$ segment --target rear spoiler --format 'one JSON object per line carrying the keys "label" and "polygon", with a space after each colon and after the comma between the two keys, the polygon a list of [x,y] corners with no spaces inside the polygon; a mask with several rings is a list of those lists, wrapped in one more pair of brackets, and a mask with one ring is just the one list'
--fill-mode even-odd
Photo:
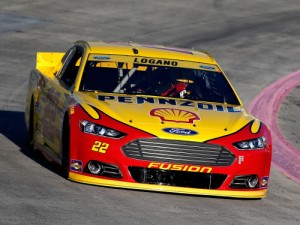
{"label": "rear spoiler", "polygon": [[39,69],[43,67],[54,67],[61,63],[61,60],[64,55],[64,53],[58,52],[37,52],[36,61],[36,68]]}

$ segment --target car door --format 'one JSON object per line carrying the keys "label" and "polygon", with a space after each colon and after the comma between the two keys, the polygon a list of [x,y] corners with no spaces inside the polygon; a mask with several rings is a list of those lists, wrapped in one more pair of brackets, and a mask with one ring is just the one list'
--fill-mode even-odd
{"label": "car door", "polygon": [[79,69],[83,53],[83,49],[79,46],[75,46],[68,50],[62,60],[62,66],[60,70],[54,74],[54,79],[51,79],[47,82],[47,86],[44,90],[43,97],[45,104],[41,104],[44,108],[40,110],[44,110],[44,122],[43,120],[44,128],[43,133],[44,145],[52,150],[56,154],[61,158],[61,139],[62,127],[64,116],[67,110],[69,103],[74,87],[75,82]]}

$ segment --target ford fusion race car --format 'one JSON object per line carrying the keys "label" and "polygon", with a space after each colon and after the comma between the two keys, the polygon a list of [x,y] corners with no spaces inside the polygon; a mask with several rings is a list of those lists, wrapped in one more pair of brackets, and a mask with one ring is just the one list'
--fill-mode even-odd
{"label": "ford fusion race car", "polygon": [[34,149],[40,150],[48,159],[61,165],[67,178],[73,181],[96,185],[164,192],[243,198],[262,198],[266,196],[270,170],[272,146],[270,132],[266,125],[246,112],[238,96],[222,70],[212,56],[204,52],[150,45],[77,41],[66,53],[50,52],[37,52],[36,67],[30,74],[25,116],[30,142]]}

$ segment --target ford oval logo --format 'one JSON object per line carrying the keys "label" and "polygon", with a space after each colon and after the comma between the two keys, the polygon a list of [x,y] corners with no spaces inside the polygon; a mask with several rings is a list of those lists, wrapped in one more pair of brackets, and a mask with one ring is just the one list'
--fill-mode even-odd
{"label": "ford oval logo", "polygon": [[102,60],[108,60],[111,58],[107,56],[95,56],[92,58]]}
{"label": "ford oval logo", "polygon": [[200,67],[204,69],[213,70],[215,70],[215,67],[211,66],[201,65]]}
{"label": "ford oval logo", "polygon": [[193,130],[180,128],[163,128],[165,129],[161,129],[165,132],[172,134],[182,135],[186,135],[189,136],[198,134],[199,133]]}

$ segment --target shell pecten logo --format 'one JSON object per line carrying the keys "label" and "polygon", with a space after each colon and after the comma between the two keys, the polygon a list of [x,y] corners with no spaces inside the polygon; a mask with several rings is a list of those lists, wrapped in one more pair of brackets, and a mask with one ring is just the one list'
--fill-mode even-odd
{"label": "shell pecten logo", "polygon": [[167,122],[186,123],[192,123],[196,120],[200,120],[199,116],[196,114],[192,112],[185,110],[169,108],[155,108],[150,111],[150,115],[153,116],[159,117],[162,122],[169,121]]}

